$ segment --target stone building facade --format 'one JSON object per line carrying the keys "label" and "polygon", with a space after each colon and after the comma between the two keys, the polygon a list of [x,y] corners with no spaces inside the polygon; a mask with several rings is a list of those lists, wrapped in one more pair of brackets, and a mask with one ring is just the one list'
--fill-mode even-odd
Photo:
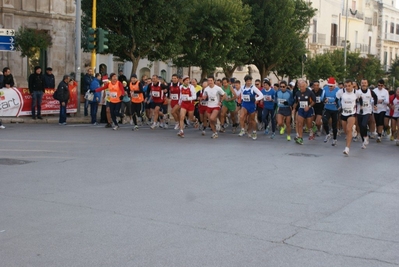
{"label": "stone building facade", "polygon": [[[39,56],[41,65],[43,69],[46,67],[52,67],[57,83],[61,80],[64,74],[74,72],[75,68],[75,18],[76,8],[74,0],[0,0],[0,28],[13,29],[17,30],[22,27],[46,31],[52,36],[52,41],[53,45],[46,50],[41,51]],[[9,67],[16,81],[17,87],[26,87],[30,70],[28,66],[28,59],[20,57],[20,52],[8,52],[0,51],[0,70],[4,67]]]}

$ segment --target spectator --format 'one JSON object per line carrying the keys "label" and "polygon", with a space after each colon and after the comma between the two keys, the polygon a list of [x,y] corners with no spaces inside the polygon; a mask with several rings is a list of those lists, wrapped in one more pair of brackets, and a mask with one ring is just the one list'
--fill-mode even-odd
{"label": "spectator", "polygon": [[47,88],[51,88],[51,89],[55,88],[55,78],[52,72],[52,68],[51,67],[47,67],[49,68],[46,68],[46,73],[44,75],[45,80],[45,84],[44,87]]}
{"label": "spectator", "polygon": [[1,87],[4,88],[4,87],[9,88],[11,88],[15,85],[13,76],[12,76],[10,68],[6,67],[3,70],[3,82]]}
{"label": "spectator", "polygon": [[0,118],[0,129],[5,129],[6,127],[2,124],[2,120]]}
{"label": "spectator", "polygon": [[97,120],[97,116],[98,106],[101,99],[101,92],[95,92],[96,89],[101,87],[101,78],[102,78],[100,73],[96,73],[95,77],[92,82],[90,86],[90,91],[95,94],[92,101],[90,101],[90,107],[91,123],[94,125],[98,125]]}
{"label": "spectator", "polygon": [[45,89],[44,84],[45,84],[44,77],[41,72],[41,67],[37,65],[34,69],[34,73],[33,73],[29,76],[29,80],[28,85],[30,93],[32,96],[32,104],[31,109],[32,115],[32,119],[36,120],[36,115],[35,110],[37,106],[37,117],[38,119],[42,119],[41,114],[41,105],[44,92]]}
{"label": "spectator", "polygon": [[[93,70],[92,68],[88,68],[87,72],[84,76],[83,83],[83,90],[82,94],[85,95],[86,93],[90,88],[91,83],[94,78],[93,75]],[[84,109],[84,116],[88,116],[88,109],[89,101],[87,100],[85,100]]]}
{"label": "spectator", "polygon": [[124,80],[127,84],[127,78],[124,74],[122,70],[120,70],[119,73],[118,79],[122,84],[123,82]]}
{"label": "spectator", "polygon": [[63,79],[59,84],[57,88],[57,97],[60,103],[59,126],[60,125],[67,125],[66,121],[67,115],[66,116],[67,108],[67,104],[70,97],[69,88],[70,76],[68,75],[64,75]]}

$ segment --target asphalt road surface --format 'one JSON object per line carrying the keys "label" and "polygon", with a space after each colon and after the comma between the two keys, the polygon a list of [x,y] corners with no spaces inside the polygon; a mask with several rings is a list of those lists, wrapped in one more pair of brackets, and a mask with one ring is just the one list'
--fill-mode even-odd
{"label": "asphalt road surface", "polygon": [[279,135],[273,140],[261,133],[256,141],[227,132],[212,141],[209,131],[205,137],[196,129],[186,129],[184,139],[179,138],[173,129],[161,129],[151,130],[147,127],[133,133],[130,126],[123,126],[117,131],[89,125],[8,125],[6,130],[0,130],[0,267],[39,266],[175,266],[179,267],[204,266],[269,266],[273,267],[288,266],[332,266],[369,267],[399,265],[399,177],[397,172],[399,148],[385,138],[380,145],[372,141],[366,150],[360,149],[360,143],[353,143],[349,157],[343,156],[344,138],[339,136],[337,148],[323,142],[322,136],[313,141],[305,140],[303,147]]}

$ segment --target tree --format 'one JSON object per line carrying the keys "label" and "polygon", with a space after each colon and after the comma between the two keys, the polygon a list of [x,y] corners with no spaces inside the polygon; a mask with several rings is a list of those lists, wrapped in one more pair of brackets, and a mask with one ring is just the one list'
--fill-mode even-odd
{"label": "tree", "polygon": [[15,36],[16,50],[21,52],[21,57],[27,57],[29,58],[33,56],[42,49],[46,49],[52,46],[52,37],[48,32],[40,30],[25,28],[21,27],[15,32]]}
{"label": "tree", "polygon": [[[175,61],[178,66],[199,66],[202,71],[201,78],[206,77],[208,73],[214,72],[217,67],[225,66],[226,70],[229,65],[240,64],[239,60],[242,56],[242,50],[240,48],[245,46],[252,31],[249,6],[243,4],[241,0],[195,0],[190,4],[191,10],[185,21],[187,25],[187,31],[184,35],[183,53]],[[236,68],[232,65],[231,69]]]}
{"label": "tree", "polygon": [[[113,54],[123,60],[128,60],[133,62],[132,74],[136,72],[140,59],[147,57],[151,60],[164,60],[175,57],[181,52],[183,41],[182,37],[185,31],[185,20],[187,19],[185,15],[189,7],[189,0],[97,0],[97,27],[102,28],[109,31],[109,47],[108,52]],[[83,10],[82,28],[87,28],[91,25],[92,9],[92,0],[82,0],[82,12]],[[83,43],[81,47],[85,47]]]}
{"label": "tree", "polygon": [[394,89],[398,87],[399,85],[399,58],[396,58],[392,63],[388,72],[389,76],[389,84],[392,80],[392,85]]}
{"label": "tree", "polygon": [[[254,25],[255,31],[250,40],[252,44],[251,55],[251,59],[249,63],[253,63],[259,69],[262,79],[272,70],[281,68],[294,54],[297,59],[298,54],[296,50],[298,47],[296,44],[304,41],[307,36],[308,28],[310,20],[315,14],[315,10],[309,4],[302,0],[244,0],[244,2],[250,5],[252,9],[252,20]],[[302,54],[306,51],[300,51]]]}
{"label": "tree", "polygon": [[318,54],[308,59],[305,65],[305,71],[307,79],[311,81],[322,79],[325,80],[332,76],[336,78],[336,71],[331,59],[331,55],[329,53],[325,54]]}

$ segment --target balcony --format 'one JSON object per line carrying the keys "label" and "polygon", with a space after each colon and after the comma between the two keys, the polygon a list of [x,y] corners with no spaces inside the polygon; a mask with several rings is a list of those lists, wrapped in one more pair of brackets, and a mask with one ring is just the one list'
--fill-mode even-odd
{"label": "balcony", "polygon": [[399,42],[399,35],[392,33],[385,33],[384,36],[384,40],[388,41]]}
{"label": "balcony", "polygon": [[[355,18],[360,20],[364,20],[364,13],[361,12],[357,10],[356,14],[355,15],[351,15],[353,14],[348,10],[348,18]],[[345,17],[346,17],[347,12],[345,11],[347,10],[343,10],[342,12],[342,16]]]}
{"label": "balcony", "polygon": [[316,44],[325,45],[326,43],[326,34],[314,33],[309,35],[311,36],[309,37],[311,37],[309,41],[312,44]]}
{"label": "balcony", "polygon": [[369,51],[369,46],[367,44],[363,44],[357,43],[355,46],[355,50],[354,48],[355,52],[356,52],[364,54],[365,53],[366,55]]}

